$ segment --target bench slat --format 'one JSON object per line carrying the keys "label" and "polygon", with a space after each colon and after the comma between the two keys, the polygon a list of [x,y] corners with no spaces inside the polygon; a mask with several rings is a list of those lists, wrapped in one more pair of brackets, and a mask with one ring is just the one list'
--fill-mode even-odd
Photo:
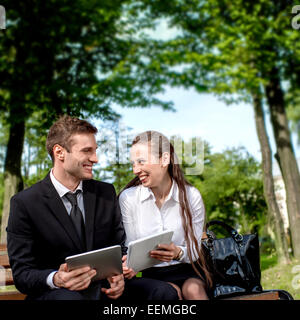
{"label": "bench slat", "polygon": [[6,269],[5,272],[6,273],[5,278],[5,285],[14,285],[14,283],[11,269]]}
{"label": "bench slat", "polygon": [[0,266],[1,266],[5,268],[10,268],[9,259],[6,253],[4,256],[4,254],[2,255],[0,255]]}
{"label": "bench slat", "polygon": [[0,300],[24,300],[26,296],[26,295],[23,294],[17,291],[13,291],[9,292],[0,292]]}
{"label": "bench slat", "polygon": [[223,299],[224,300],[279,300],[279,293],[277,292],[264,292],[262,293],[253,294],[249,295],[239,296]]}

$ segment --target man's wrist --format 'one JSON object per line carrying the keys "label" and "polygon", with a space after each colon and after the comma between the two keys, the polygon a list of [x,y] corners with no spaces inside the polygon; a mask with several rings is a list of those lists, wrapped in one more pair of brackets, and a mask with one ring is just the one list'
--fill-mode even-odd
{"label": "man's wrist", "polygon": [[57,273],[57,271],[52,271],[54,272],[51,272],[48,276],[46,281],[48,286],[52,289],[55,289],[60,288],[55,284],[54,280],[54,277]]}

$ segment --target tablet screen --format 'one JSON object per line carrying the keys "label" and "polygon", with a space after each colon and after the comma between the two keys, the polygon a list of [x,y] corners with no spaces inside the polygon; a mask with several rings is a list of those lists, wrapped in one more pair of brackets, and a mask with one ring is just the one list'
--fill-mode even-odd
{"label": "tablet screen", "polygon": [[114,246],[87,252],[67,257],[65,260],[70,271],[74,269],[85,266],[89,266],[94,269],[96,269],[97,273],[92,279],[92,281],[104,279],[118,274],[122,274],[122,254],[120,245]]}
{"label": "tablet screen", "polygon": [[166,230],[158,234],[146,237],[133,241],[129,242],[128,247],[127,266],[137,272],[161,263],[161,261],[157,259],[149,257],[149,252],[152,250],[157,250],[157,244],[170,244],[173,236],[173,231]]}

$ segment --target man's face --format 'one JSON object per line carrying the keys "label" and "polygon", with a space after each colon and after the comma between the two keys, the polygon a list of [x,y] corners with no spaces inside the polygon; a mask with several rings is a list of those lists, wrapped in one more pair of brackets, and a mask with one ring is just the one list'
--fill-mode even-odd
{"label": "man's face", "polygon": [[75,134],[71,136],[72,142],[70,152],[65,151],[65,154],[63,166],[66,173],[74,178],[79,180],[83,180],[92,179],[93,176],[92,169],[93,164],[97,163],[98,161],[96,153],[97,146],[96,141],[94,134]]}

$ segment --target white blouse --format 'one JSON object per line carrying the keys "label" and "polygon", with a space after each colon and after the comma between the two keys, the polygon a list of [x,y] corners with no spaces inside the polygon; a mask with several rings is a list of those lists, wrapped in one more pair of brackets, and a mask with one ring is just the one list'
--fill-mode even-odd
{"label": "white blouse", "polygon": [[[183,262],[190,263],[185,240],[180,211],[179,194],[177,183],[173,180],[172,188],[160,210],[155,203],[155,197],[151,189],[141,185],[124,190],[120,195],[119,200],[126,236],[126,245],[131,241],[158,233],[165,230],[170,230],[174,231],[172,240],[174,244],[182,249],[184,253],[180,261],[173,260],[169,262],[163,262],[157,265],[157,267],[166,266]],[[205,214],[205,210],[202,198],[199,191],[195,187],[187,186],[186,190],[192,216],[192,223],[195,235],[200,247],[203,228]],[[199,257],[192,255],[193,262]]]}

